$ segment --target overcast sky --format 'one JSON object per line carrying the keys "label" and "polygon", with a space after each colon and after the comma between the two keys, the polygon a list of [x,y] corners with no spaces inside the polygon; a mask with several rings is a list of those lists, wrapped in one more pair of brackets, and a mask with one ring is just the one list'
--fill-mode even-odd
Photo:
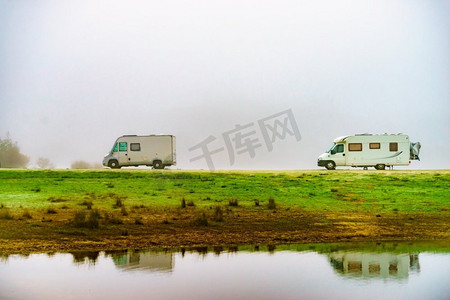
{"label": "overcast sky", "polygon": [[[39,157],[49,158],[57,167],[68,167],[75,159],[100,163],[117,137],[124,134],[172,134],[177,137],[178,167],[184,169],[207,168],[205,160],[189,161],[202,152],[188,150],[210,136],[218,138],[210,145],[211,149],[225,147],[223,151],[212,156],[216,169],[289,169],[316,168],[317,157],[329,147],[335,137],[359,133],[407,133],[412,140],[422,142],[421,161],[412,163],[411,168],[450,168],[450,6],[448,1],[391,0],[363,1],[217,1],[213,0],[197,1],[44,1],[0,0],[0,137],[4,138],[8,132],[34,164]],[[265,145],[257,121],[288,109],[292,111],[301,136],[300,141],[288,134],[274,142],[272,152]],[[231,166],[222,135],[236,126],[251,124],[255,138],[262,143],[252,159],[248,153],[237,154]]]}

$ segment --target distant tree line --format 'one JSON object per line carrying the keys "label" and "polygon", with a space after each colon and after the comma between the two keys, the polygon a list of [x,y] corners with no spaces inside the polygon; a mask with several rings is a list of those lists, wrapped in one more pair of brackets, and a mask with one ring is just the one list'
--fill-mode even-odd
{"label": "distant tree line", "polygon": [[12,141],[8,134],[5,139],[0,139],[0,167],[5,168],[26,168],[30,161],[29,157],[21,153],[17,143]]}
{"label": "distant tree line", "polygon": [[[0,138],[0,168],[27,168],[30,163],[30,158],[20,152],[20,149],[17,143],[12,140],[8,133],[5,139]],[[72,162],[71,169],[93,169],[102,168],[102,165],[98,163],[89,163],[81,160]],[[47,158],[39,157],[36,162],[36,166],[41,169],[52,169],[56,166]]]}
{"label": "distant tree line", "polygon": [[72,162],[71,167],[71,169],[95,169],[102,168],[102,165],[98,163],[90,163],[85,161],[80,160]]}

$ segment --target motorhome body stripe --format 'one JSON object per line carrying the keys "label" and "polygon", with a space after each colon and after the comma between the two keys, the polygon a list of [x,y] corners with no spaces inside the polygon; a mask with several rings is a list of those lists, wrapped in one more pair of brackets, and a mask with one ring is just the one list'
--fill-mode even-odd
{"label": "motorhome body stripe", "polygon": [[393,158],[400,155],[400,153],[401,155],[403,151],[399,151],[401,152],[397,152],[396,154],[386,157],[381,158],[381,159],[392,158]]}

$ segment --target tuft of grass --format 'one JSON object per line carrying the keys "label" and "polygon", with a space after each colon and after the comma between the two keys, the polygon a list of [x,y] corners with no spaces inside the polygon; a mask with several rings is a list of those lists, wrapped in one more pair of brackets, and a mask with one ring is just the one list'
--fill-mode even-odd
{"label": "tuft of grass", "polygon": [[32,188],[31,191],[36,192],[36,193],[41,192],[41,188],[39,187],[34,187],[36,188]]}
{"label": "tuft of grass", "polygon": [[135,222],[133,222],[137,225],[143,225],[144,224],[143,221],[142,217],[137,217],[136,219],[135,217]]}
{"label": "tuft of grass", "polygon": [[238,199],[237,199],[232,198],[228,200],[229,206],[233,206],[237,207],[238,205]]}
{"label": "tuft of grass", "polygon": [[332,188],[329,190],[334,193],[339,191],[337,190],[339,189]]}
{"label": "tuft of grass", "polygon": [[92,200],[86,200],[82,202],[81,205],[85,205],[86,206],[88,210],[91,210],[93,205],[93,204]]}
{"label": "tuft of grass", "polygon": [[99,219],[101,218],[100,214],[98,210],[92,210],[89,214],[86,221],[87,228],[92,229],[99,228]]}
{"label": "tuft of grass", "polygon": [[128,212],[124,204],[121,208],[121,212],[122,216],[128,216]]}
{"label": "tuft of grass", "polygon": [[255,206],[260,206],[259,199],[254,199]]}
{"label": "tuft of grass", "polygon": [[219,206],[215,206],[214,210],[213,219],[214,221],[218,222],[222,222],[223,220],[223,211],[221,207]]}
{"label": "tuft of grass", "polygon": [[22,215],[23,218],[28,219],[32,219],[32,217],[28,209],[25,209]]}
{"label": "tuft of grass", "polygon": [[53,207],[48,207],[46,211],[47,214],[57,214],[57,212],[55,208]]}
{"label": "tuft of grass", "polygon": [[62,198],[56,197],[51,196],[50,198],[49,196],[47,200],[53,203],[55,203],[64,202],[68,200]]}
{"label": "tuft of grass", "polygon": [[72,223],[73,226],[79,228],[81,228],[85,226],[86,218],[86,213],[83,211],[76,211],[73,218]]}
{"label": "tuft of grass", "polygon": [[273,198],[269,198],[268,203],[268,209],[269,209],[273,210],[276,209],[276,204],[274,199]]}
{"label": "tuft of grass", "polygon": [[87,215],[85,211],[79,211],[75,212],[74,217],[72,223],[73,226],[79,228],[83,228],[94,229],[99,228],[100,223],[99,221],[101,217],[99,211],[97,210],[93,210],[88,214]]}
{"label": "tuft of grass", "polygon": [[5,207],[3,203],[0,203],[0,209],[3,209]]}
{"label": "tuft of grass", "polygon": [[194,202],[191,200],[189,201],[188,201],[186,205],[189,206],[193,207],[194,206],[195,206]]}
{"label": "tuft of grass", "polygon": [[111,198],[115,199],[115,204],[113,206],[114,209],[121,208],[123,205],[124,207],[124,199],[128,197],[124,196],[117,195],[113,193],[108,193],[107,196],[108,194]]}
{"label": "tuft of grass", "polygon": [[135,209],[141,209],[146,208],[146,206],[142,204],[140,205],[133,205],[132,208]]}
{"label": "tuft of grass", "polygon": [[9,209],[5,208],[6,209],[1,208],[3,209],[0,212],[0,219],[8,220],[12,220],[13,218],[13,217],[10,212]]}
{"label": "tuft of grass", "polygon": [[126,229],[122,229],[121,235],[124,236],[128,236],[129,234],[128,235],[128,230]]}
{"label": "tuft of grass", "polygon": [[123,224],[123,220],[119,217],[118,217],[111,213],[105,213],[104,216],[104,220],[105,224],[113,224],[118,225]]}
{"label": "tuft of grass", "polygon": [[186,200],[183,198],[182,197],[181,204],[181,208],[186,208]]}
{"label": "tuft of grass", "polygon": [[123,203],[121,198],[117,197],[116,200],[115,205],[114,203],[114,208],[118,208],[123,206],[125,204]]}
{"label": "tuft of grass", "polygon": [[201,214],[197,215],[193,221],[193,224],[197,226],[208,226],[209,222],[208,221],[205,213],[203,211]]}

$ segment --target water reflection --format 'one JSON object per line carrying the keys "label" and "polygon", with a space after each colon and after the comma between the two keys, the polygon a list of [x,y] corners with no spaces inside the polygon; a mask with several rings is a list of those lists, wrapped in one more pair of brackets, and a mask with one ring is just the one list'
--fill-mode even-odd
{"label": "water reflection", "polygon": [[126,271],[140,270],[144,270],[152,272],[169,272],[173,270],[174,264],[174,257],[173,253],[167,252],[153,252],[129,251],[125,253],[111,253],[112,260],[118,269]]}
{"label": "water reflection", "polygon": [[[400,280],[407,279],[410,274],[420,273],[419,253],[410,252],[402,253],[380,252],[390,250],[381,250],[378,242],[376,252],[371,252],[371,248],[364,248],[365,252],[360,252],[349,249],[339,250],[339,245],[328,246],[325,250],[318,245],[300,245],[280,246],[279,251],[302,252],[315,251],[328,258],[329,262],[335,273],[345,278],[352,279],[360,278],[365,279],[378,278],[394,280]],[[231,246],[227,247],[221,246],[184,248],[164,250],[131,250],[107,251],[103,252],[105,258],[111,258],[116,268],[122,271],[131,271],[138,270],[152,272],[169,272],[173,271],[176,259],[183,259],[187,253],[194,254],[204,257],[211,253],[218,257],[223,254],[228,254],[242,252],[266,252],[273,255],[276,251],[277,247],[273,245],[262,246],[261,245],[243,247]],[[98,251],[78,251],[69,253],[73,256],[74,263],[78,265],[82,264],[95,265],[102,253]],[[398,250],[395,244],[387,248],[391,250]],[[0,256],[0,261],[6,261],[8,257]]]}
{"label": "water reflection", "polygon": [[338,274],[353,278],[359,277],[364,278],[404,279],[408,278],[410,272],[420,272],[419,255],[406,253],[401,254],[381,253],[370,253],[348,252],[337,252],[328,254],[330,263]]}
{"label": "water reflection", "polygon": [[450,246],[447,242],[440,245],[428,244],[338,244],[233,246],[200,247],[154,250],[88,251],[76,251],[63,254],[0,255],[0,299],[125,299],[129,298],[162,299],[214,299],[218,298],[237,299],[257,298],[262,299],[290,298],[327,299],[333,298],[352,299],[378,299],[387,296],[398,299],[449,299],[450,289],[447,280],[450,276]]}

